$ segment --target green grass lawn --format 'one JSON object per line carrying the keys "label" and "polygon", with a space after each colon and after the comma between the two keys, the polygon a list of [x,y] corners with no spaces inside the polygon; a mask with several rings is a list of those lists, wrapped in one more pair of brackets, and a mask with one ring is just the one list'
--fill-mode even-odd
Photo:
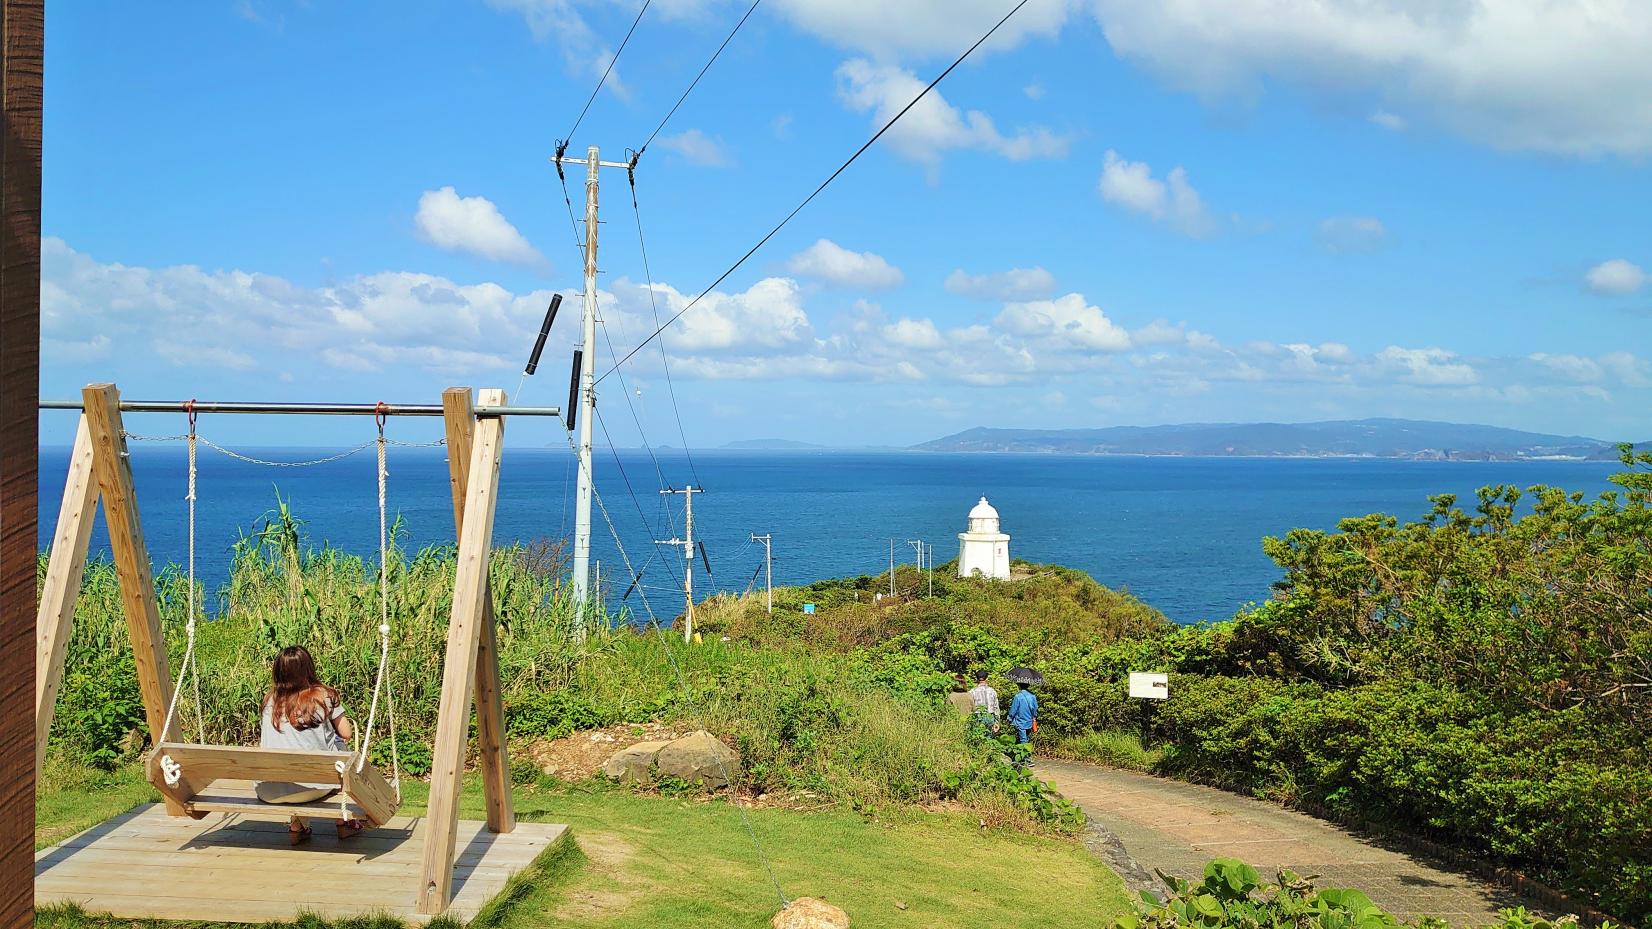
{"label": "green grass lawn", "polygon": [[[1102,927],[1130,907],[1120,880],[1075,841],[980,828],[973,818],[941,813],[909,813],[890,821],[872,821],[851,813],[750,810],[751,824],[787,897],[818,896],[846,909],[855,928]],[[547,856],[472,923],[489,927],[591,927],[595,929],[730,929],[766,927],[779,904],[776,893],[756,855],[737,809],[723,802],[703,802],[648,795],[597,785],[544,784],[516,790],[517,812],[521,819],[570,824],[576,841]],[[49,844],[153,796],[133,768],[98,776],[58,769],[45,779],[37,805],[37,843]],[[75,929],[136,923],[60,909],[43,913],[38,924],[51,929]],[[480,790],[468,782],[462,815],[482,819]],[[424,813],[425,785],[412,783],[403,813]]]}

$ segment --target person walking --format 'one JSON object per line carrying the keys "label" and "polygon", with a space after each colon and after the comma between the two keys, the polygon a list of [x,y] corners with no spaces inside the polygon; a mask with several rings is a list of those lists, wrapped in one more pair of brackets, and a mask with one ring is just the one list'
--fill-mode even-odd
{"label": "person walking", "polygon": [[987,683],[988,673],[983,669],[976,672],[976,686],[968,692],[972,705],[972,717],[981,728],[995,734],[1000,730],[1001,711],[998,692]]}
{"label": "person walking", "polygon": [[1018,691],[1012,699],[1008,715],[1008,721],[1015,730],[1017,744],[1029,744],[1033,733],[1036,729],[1038,702],[1036,697],[1030,690],[1029,683],[1021,682],[1018,686]]}

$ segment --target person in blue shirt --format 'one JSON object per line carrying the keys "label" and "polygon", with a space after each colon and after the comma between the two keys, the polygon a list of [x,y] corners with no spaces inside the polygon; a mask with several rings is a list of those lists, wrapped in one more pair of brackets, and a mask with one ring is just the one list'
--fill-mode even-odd
{"label": "person in blue shirt", "polygon": [[1007,716],[1007,720],[1015,730],[1018,745],[1031,742],[1031,733],[1036,725],[1038,702],[1026,683],[1018,683],[1018,691],[1012,700]]}

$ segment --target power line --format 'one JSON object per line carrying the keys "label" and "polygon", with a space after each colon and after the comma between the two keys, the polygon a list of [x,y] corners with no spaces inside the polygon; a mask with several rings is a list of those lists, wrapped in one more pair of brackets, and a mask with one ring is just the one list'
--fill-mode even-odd
{"label": "power line", "polygon": [[639,157],[660,133],[717,59],[755,10],[762,0],[753,0],[752,4],[715,51],[707,62],[646,140],[636,151]]}
{"label": "power line", "polygon": [[[632,158],[633,169],[627,172],[639,240],[639,250],[644,267],[653,318],[656,326],[660,325],[657,303],[644,237],[634,180],[635,159],[641,155],[640,149]],[[659,343],[662,366],[674,415],[676,419],[686,458],[696,485],[704,486],[698,475],[683,423],[663,339]],[[620,364],[616,360],[615,368]]]}
{"label": "power line", "polygon": [[591,107],[641,20],[653,0],[645,0],[621,43],[610,59],[600,79],[560,147],[565,149],[567,140],[571,139]]}
{"label": "power line", "polygon": [[629,352],[611,369],[594,380],[599,383],[695,306],[775,236],[786,225],[932,90],[1031,0],[1021,0],[1013,8],[887,122],[800,203],[743,255],[684,307]]}

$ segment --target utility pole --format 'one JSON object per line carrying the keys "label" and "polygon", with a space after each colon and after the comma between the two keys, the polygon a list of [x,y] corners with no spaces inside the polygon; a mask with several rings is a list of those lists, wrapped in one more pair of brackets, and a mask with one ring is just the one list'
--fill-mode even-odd
{"label": "utility pole", "polygon": [[933,581],[934,577],[933,554],[933,544],[928,544],[927,549],[928,575],[928,598],[933,599]]}
{"label": "utility pole", "polygon": [[670,495],[681,494],[685,495],[685,537],[659,541],[655,544],[682,546],[685,557],[684,583],[685,603],[685,643],[692,643],[694,634],[694,604],[692,588],[693,561],[695,549],[693,534],[693,517],[692,506],[693,494],[705,492],[689,483],[681,490],[670,488],[662,489],[659,493]]}
{"label": "utility pole", "polygon": [[756,542],[761,541],[765,548],[766,594],[766,612],[772,616],[772,532],[760,537],[751,533],[751,541]]}
{"label": "utility pole", "polygon": [[571,580],[574,603],[582,615],[590,599],[591,506],[594,480],[592,460],[592,420],[594,416],[597,303],[596,298],[597,265],[599,169],[604,167],[631,169],[629,163],[600,161],[598,147],[590,146],[584,159],[566,156],[561,150],[551,159],[561,174],[563,165],[584,163],[587,169],[584,258],[584,293],[577,416],[579,469],[577,477],[573,567]]}
{"label": "utility pole", "polygon": [[890,586],[889,595],[892,599],[896,596],[895,573],[894,547],[895,543],[892,537],[889,541],[889,568]]}

